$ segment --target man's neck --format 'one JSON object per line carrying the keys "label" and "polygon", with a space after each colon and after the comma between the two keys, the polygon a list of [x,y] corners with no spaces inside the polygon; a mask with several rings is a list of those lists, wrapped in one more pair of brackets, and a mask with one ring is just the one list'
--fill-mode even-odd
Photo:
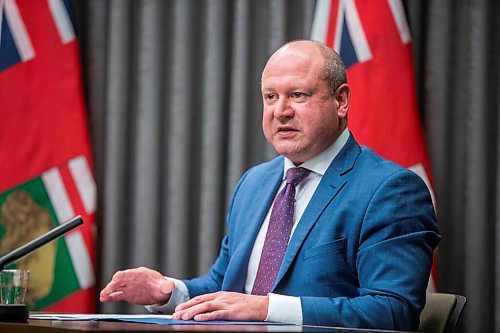
{"label": "man's neck", "polygon": [[[299,165],[319,174],[324,175],[327,169],[337,155],[344,146],[349,138],[350,134],[348,128],[345,128],[344,130],[330,146],[321,153]],[[285,157],[284,164],[284,177],[288,169],[292,167],[299,166],[294,164],[291,160]]]}

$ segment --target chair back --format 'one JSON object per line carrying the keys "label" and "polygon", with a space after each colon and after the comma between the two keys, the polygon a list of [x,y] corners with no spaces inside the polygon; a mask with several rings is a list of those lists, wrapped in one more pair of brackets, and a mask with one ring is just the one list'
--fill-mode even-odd
{"label": "chair back", "polygon": [[420,324],[418,332],[437,333],[453,333],[460,317],[462,311],[466,302],[466,297],[461,295],[441,293],[427,293],[426,298],[426,304],[420,316]]}

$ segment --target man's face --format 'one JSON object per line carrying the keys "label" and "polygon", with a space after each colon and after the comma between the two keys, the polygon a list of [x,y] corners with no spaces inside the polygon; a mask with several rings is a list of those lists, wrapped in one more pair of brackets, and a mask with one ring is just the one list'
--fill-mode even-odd
{"label": "man's face", "polygon": [[314,157],[322,152],[332,144],[340,133],[339,124],[339,117],[345,117],[344,111],[338,111],[339,105],[335,97],[330,93],[327,81],[323,79],[325,70],[323,58],[315,46],[298,42],[286,46],[277,51],[269,60],[263,72],[262,78],[263,116],[262,124],[265,137],[273,146],[279,154],[287,157],[298,165]]}

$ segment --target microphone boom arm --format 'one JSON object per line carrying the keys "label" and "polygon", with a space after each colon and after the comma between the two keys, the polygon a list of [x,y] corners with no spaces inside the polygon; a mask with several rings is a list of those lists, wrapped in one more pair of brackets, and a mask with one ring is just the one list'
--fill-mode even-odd
{"label": "microphone boom arm", "polygon": [[19,248],[16,249],[8,253],[0,258],[0,270],[3,270],[5,266],[26,255],[34,251],[40,247],[60,236],[84,223],[80,215],[78,215],[70,220],[52,229],[46,233],[33,240]]}

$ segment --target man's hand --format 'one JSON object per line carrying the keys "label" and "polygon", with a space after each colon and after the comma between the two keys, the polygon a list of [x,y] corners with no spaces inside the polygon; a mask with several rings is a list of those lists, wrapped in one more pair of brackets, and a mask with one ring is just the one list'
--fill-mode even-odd
{"label": "man's hand", "polygon": [[160,305],[164,304],[168,301],[175,286],[173,281],[165,279],[161,273],[144,267],[130,269],[116,272],[112,279],[104,289],[100,293],[100,302],[117,301],[125,301],[133,304],[142,305]]}
{"label": "man's hand", "polygon": [[193,320],[200,321],[223,320],[252,321],[263,321],[266,319],[268,310],[268,296],[258,296],[232,292],[223,292],[219,292],[208,294],[198,296],[176,307],[175,312],[172,317],[174,319]]}

